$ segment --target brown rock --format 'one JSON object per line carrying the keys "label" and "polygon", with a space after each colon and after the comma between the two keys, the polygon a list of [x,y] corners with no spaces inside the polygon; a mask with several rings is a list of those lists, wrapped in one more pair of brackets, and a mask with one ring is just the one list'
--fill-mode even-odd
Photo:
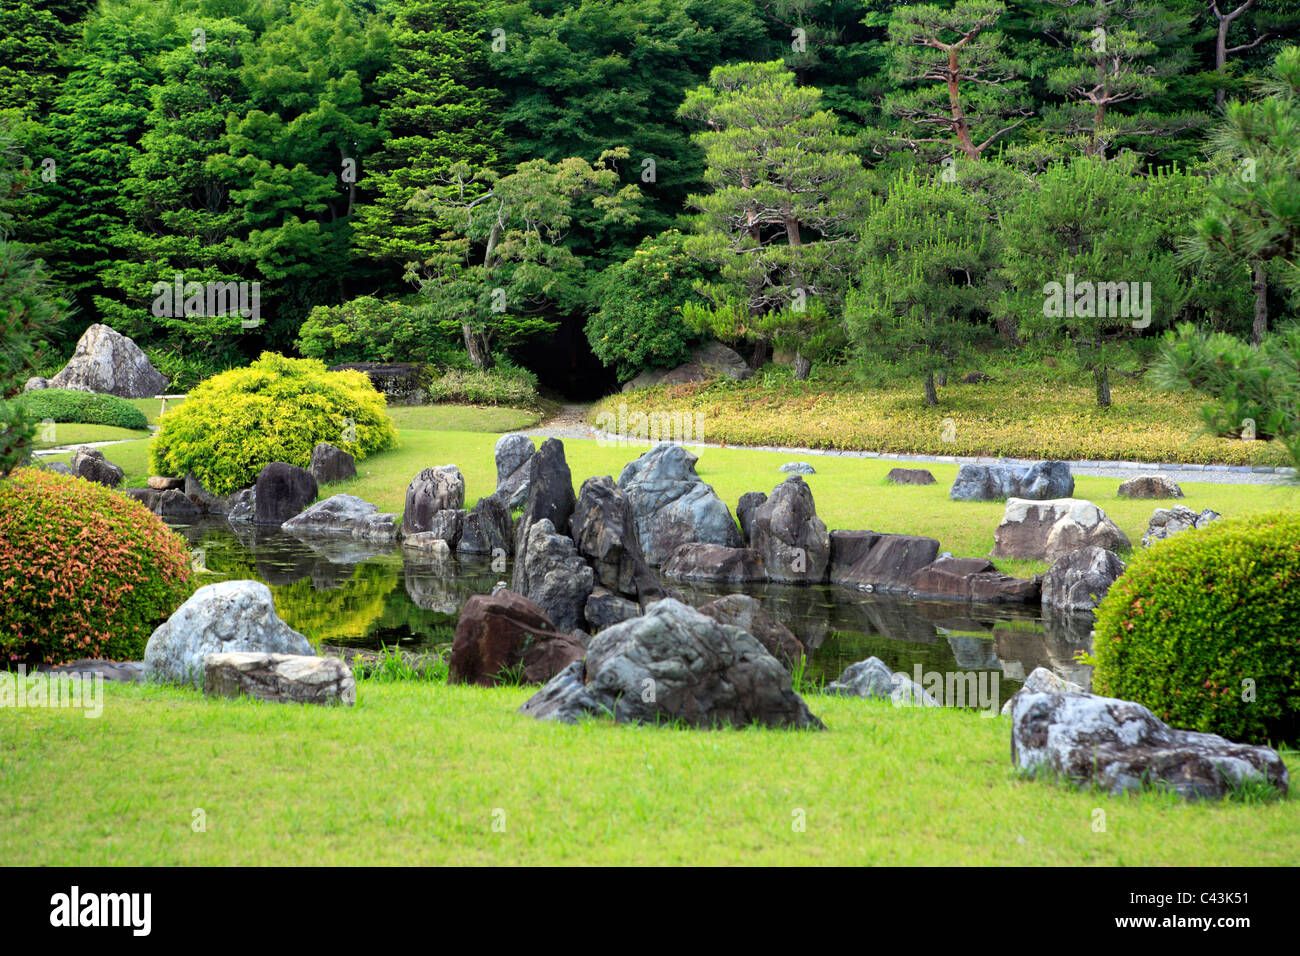
{"label": "brown rock", "polygon": [[929,485],[936,483],[936,479],[930,471],[925,469],[893,468],[886,476],[887,482],[894,484]]}
{"label": "brown rock", "polygon": [[175,490],[183,490],[185,486],[185,479],[168,477],[152,476],[147,479],[147,484],[148,488],[160,491]]}
{"label": "brown rock", "polygon": [[1117,492],[1118,496],[1133,499],[1157,499],[1180,498],[1184,497],[1179,485],[1168,477],[1159,475],[1143,475],[1121,482]]}
{"label": "brown rock", "polygon": [[449,682],[495,686],[506,671],[522,668],[523,679],[530,683],[545,683],[572,662],[584,659],[585,650],[580,640],[571,635],[558,632],[541,607],[527,598],[506,589],[491,595],[475,595],[469,598],[461,610],[450,659]]}

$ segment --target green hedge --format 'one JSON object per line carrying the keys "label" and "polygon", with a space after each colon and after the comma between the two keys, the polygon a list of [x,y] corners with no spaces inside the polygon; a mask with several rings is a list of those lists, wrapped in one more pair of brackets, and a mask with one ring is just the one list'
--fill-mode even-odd
{"label": "green hedge", "polygon": [[1217,733],[1237,741],[1295,740],[1300,729],[1300,512],[1284,512],[1216,522],[1204,529],[1187,531],[1135,553],[1125,573],[1115,583],[1097,611],[1093,653],[1095,691],[1141,703],[1174,727]]}
{"label": "green hedge", "polygon": [[535,408],[539,403],[535,376],[524,369],[499,363],[492,371],[452,369],[436,373],[429,386],[429,400],[431,404],[448,403]]}
{"label": "green hedge", "polygon": [[37,421],[51,420],[57,423],[93,424],[143,430],[148,424],[146,414],[124,399],[113,395],[61,389],[43,389],[23,393],[14,400],[30,419]]}

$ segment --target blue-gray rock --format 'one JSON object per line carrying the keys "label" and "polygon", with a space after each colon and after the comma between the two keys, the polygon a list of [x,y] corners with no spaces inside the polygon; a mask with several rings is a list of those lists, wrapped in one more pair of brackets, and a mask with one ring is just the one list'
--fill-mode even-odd
{"label": "blue-gray rock", "polygon": [[769,580],[790,583],[820,583],[826,581],[830,558],[830,537],[825,524],[816,514],[812,491],[800,475],[793,475],[777,486],[771,497],[755,510],[750,535],[750,547],[761,555]]}
{"label": "blue-gray rock", "polygon": [[1220,513],[1207,508],[1198,513],[1182,505],[1175,505],[1169,509],[1156,509],[1141,540],[1142,547],[1146,547],[1156,542],[1185,531],[1203,528],[1221,517]]}
{"label": "blue-gray rock", "polygon": [[398,529],[396,515],[389,513],[379,513],[377,506],[354,495],[339,494],[317,503],[283,524],[281,529],[299,537],[324,536],[343,536],[369,541],[396,543]]}
{"label": "blue-gray rock", "polygon": [[816,470],[810,463],[802,462],[790,462],[780,466],[779,471],[786,474],[807,475],[815,474]]}
{"label": "blue-gray rock", "polygon": [[1028,466],[1004,464],[983,465],[977,464],[962,464],[950,492],[950,499],[957,501],[1005,500],[1012,497],[1035,500],[1070,498],[1074,491],[1074,479],[1066,462],[1058,461],[1041,461]]}
{"label": "blue-gray rock", "polygon": [[514,509],[526,501],[529,490],[529,464],[536,451],[532,441],[528,436],[518,433],[513,433],[500,436],[496,443],[494,453],[497,475],[496,494],[509,509]]}
{"label": "blue-gray rock", "polygon": [[1069,612],[1082,612],[1093,611],[1125,569],[1125,564],[1114,552],[1095,546],[1087,546],[1065,554],[1055,560],[1043,577],[1041,584],[1041,602],[1043,607]]}
{"label": "blue-gray rock", "polygon": [[288,626],[276,614],[271,592],[265,584],[248,580],[231,580],[201,587],[151,635],[146,647],[144,662],[146,680],[165,683],[187,683],[201,686],[204,658],[210,654],[245,651],[315,656],[313,648],[305,637]]}
{"label": "blue-gray rock", "polygon": [[664,589],[644,559],[637,537],[630,502],[609,476],[587,478],[582,485],[571,520],[572,535],[580,555],[593,566],[598,583],[613,592],[635,599],[642,605],[664,595]]}
{"label": "blue-gray rock", "polygon": [[572,539],[565,535],[557,534],[553,525],[547,518],[533,524],[524,536],[514,564],[511,590],[531,600],[541,608],[560,631],[586,630],[585,605],[595,586],[595,572],[579,555]]}
{"label": "blue-gray rock", "polygon": [[743,543],[735,521],[726,505],[695,471],[697,456],[676,443],[661,443],[624,467],[617,485],[626,495],[631,505],[638,538],[647,562],[653,566],[662,565],[681,544],[695,542],[716,544],[738,549]]}
{"label": "blue-gray rock", "polygon": [[894,673],[878,658],[874,656],[848,666],[837,680],[826,686],[824,693],[873,699],[889,699],[897,706],[918,706],[935,707],[941,705],[903,672]]}

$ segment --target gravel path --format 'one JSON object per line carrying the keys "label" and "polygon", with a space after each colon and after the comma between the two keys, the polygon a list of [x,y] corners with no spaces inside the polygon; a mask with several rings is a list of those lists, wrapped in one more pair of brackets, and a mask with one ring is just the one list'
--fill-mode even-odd
{"label": "gravel path", "polygon": [[[1294,480],[1295,469],[1269,466],[1241,466],[1111,461],[1070,461],[1072,474],[1124,479],[1144,474],[1159,474],[1177,481],[1235,484],[1275,484]],[[1014,464],[1028,465],[1039,459],[920,455],[815,449],[792,447],[727,445],[731,448],[744,447],[754,450],[778,452],[789,455],[794,459],[812,456],[879,459],[909,464],[944,463]],[[530,436],[546,438],[617,441],[617,436],[599,431],[584,420],[589,404],[563,405],[558,415],[523,433]],[[719,444],[695,443],[700,448],[721,448]]]}

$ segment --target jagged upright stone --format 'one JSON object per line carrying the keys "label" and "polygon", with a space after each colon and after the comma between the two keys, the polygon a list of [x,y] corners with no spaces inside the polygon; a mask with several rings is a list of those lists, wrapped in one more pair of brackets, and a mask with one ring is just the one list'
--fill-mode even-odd
{"label": "jagged upright stone", "polygon": [[638,538],[647,562],[653,566],[662,565],[682,544],[697,542],[740,548],[743,543],[735,521],[726,505],[695,471],[696,455],[676,443],[663,443],[656,446],[625,467],[617,483],[630,502]]}

